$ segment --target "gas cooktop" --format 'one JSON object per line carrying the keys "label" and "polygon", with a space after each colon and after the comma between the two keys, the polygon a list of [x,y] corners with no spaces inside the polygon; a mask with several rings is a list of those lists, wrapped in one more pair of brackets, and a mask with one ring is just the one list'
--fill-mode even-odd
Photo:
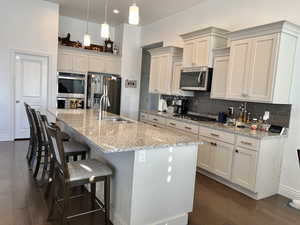
{"label": "gas cooktop", "polygon": [[173,117],[184,119],[196,121],[207,121],[216,122],[216,118],[212,118],[207,116],[208,117],[198,115],[186,114],[174,114]]}

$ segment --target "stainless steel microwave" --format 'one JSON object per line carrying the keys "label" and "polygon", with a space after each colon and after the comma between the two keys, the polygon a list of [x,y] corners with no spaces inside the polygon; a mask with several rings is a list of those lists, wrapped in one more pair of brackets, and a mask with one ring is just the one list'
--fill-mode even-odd
{"label": "stainless steel microwave", "polygon": [[211,87],[212,75],[213,68],[203,67],[198,67],[196,68],[184,68],[181,73],[180,84],[180,89],[190,91],[210,91]]}

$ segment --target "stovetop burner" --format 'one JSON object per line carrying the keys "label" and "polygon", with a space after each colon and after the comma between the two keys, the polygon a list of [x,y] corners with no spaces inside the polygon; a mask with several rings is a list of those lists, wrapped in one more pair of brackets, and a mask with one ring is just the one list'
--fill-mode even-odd
{"label": "stovetop burner", "polygon": [[208,117],[198,115],[184,114],[185,115],[179,114],[174,114],[173,116],[177,118],[185,119],[189,120],[198,121],[207,121],[216,122],[216,119]]}

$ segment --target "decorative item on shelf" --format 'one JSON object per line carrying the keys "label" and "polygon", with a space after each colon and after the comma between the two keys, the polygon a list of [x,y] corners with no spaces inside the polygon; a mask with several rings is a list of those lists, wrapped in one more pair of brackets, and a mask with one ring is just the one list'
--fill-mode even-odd
{"label": "decorative item on shelf", "polygon": [[105,39],[105,52],[108,52],[113,53],[113,41],[109,40],[111,39],[109,37],[106,41]]}
{"label": "decorative item on shelf", "polygon": [[115,43],[113,49],[113,54],[115,55],[119,55],[119,49],[116,45]]}
{"label": "decorative item on shelf", "polygon": [[71,41],[70,39],[71,35],[69,32],[66,37],[58,37],[59,44],[64,46],[68,46],[78,48],[82,48],[82,44],[78,41]]}
{"label": "decorative item on shelf", "polygon": [[88,46],[83,47],[88,50],[91,50],[100,52],[104,52],[105,47],[101,45],[90,44],[92,45]]}

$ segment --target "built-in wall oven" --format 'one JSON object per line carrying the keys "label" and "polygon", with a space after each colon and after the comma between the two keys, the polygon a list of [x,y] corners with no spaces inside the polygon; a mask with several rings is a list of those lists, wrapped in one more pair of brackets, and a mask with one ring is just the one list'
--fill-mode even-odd
{"label": "built-in wall oven", "polygon": [[86,74],[68,73],[59,72],[58,75],[58,86],[57,91],[58,89],[57,100],[57,108],[85,108],[86,88],[86,83],[87,76]]}
{"label": "built-in wall oven", "polygon": [[203,67],[198,67],[196,68],[184,68],[181,73],[180,85],[180,89],[184,90],[193,91],[210,91],[211,87],[212,75],[213,68]]}

